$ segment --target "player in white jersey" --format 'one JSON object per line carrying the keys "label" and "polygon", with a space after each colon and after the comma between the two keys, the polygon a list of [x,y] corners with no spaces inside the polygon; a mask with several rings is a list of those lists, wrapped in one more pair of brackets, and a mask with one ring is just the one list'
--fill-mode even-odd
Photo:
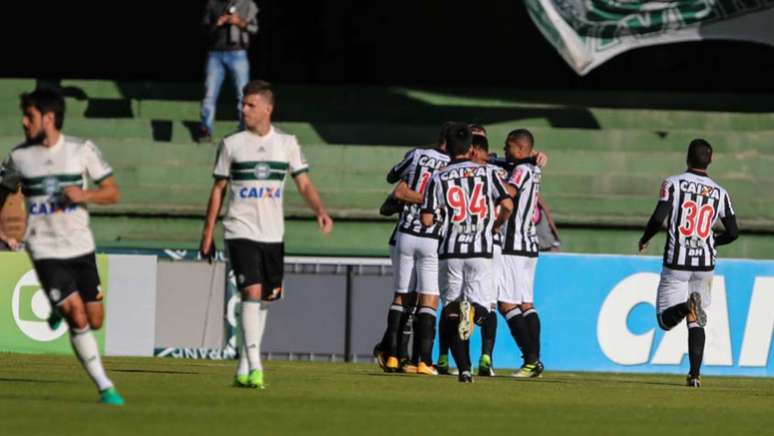
{"label": "player in white jersey", "polygon": [[[458,367],[460,382],[472,382],[469,349],[469,339],[475,324],[481,324],[486,317],[494,300],[492,273],[492,258],[494,250],[493,232],[498,231],[511,212],[513,205],[505,186],[492,168],[471,161],[471,132],[466,124],[451,126],[447,135],[447,150],[453,159],[446,168],[434,174],[426,191],[421,216],[422,222],[426,227],[434,224],[439,216],[442,221],[443,237],[440,244],[439,255],[441,262],[440,281],[445,305],[441,322],[447,323],[446,330],[453,355]],[[495,215],[496,205],[500,206],[499,214]]]}
{"label": "player in white jersey", "polygon": [[[93,142],[64,135],[61,131],[64,119],[65,102],[60,93],[51,89],[39,89],[21,95],[22,122],[26,139],[25,143],[13,149],[4,161],[0,170],[3,192],[15,192],[20,184],[25,197],[28,219],[24,243],[34,266],[38,278],[53,308],[49,324],[54,328],[63,316],[69,327],[71,342],[76,355],[100,392],[100,402],[113,405],[122,405],[124,401],[107,376],[100,359],[97,341],[92,332],[102,326],[104,315],[99,277],[96,263],[94,239],[89,226],[87,203],[110,204],[119,201],[120,193],[112,175],[112,170]],[[13,248],[18,248],[18,241],[9,241]],[[0,205],[5,202],[2,194]]]}
{"label": "player in white jersey", "polygon": [[283,204],[285,185],[288,176],[292,177],[300,194],[315,214],[321,233],[326,234],[332,230],[333,222],[324,207],[317,191],[307,174],[309,167],[294,136],[283,132],[273,126],[271,120],[274,103],[274,94],[268,82],[257,80],[247,84],[243,92],[242,113],[245,130],[224,138],[219,147],[213,172],[214,181],[210,195],[200,248],[202,256],[210,258],[214,253],[214,231],[217,217],[227,191],[229,199],[228,209],[223,220],[225,241],[242,299],[240,323],[244,343],[240,348],[240,360],[235,378],[235,386],[263,388],[263,370],[260,358],[260,346],[264,331],[269,302],[282,298],[283,285],[284,227]]}
{"label": "player in white jersey", "polygon": [[[639,242],[640,253],[647,249],[649,240],[658,232],[667,216],[668,232],[663,257],[663,267],[657,293],[657,321],[662,330],[670,330],[686,318],[688,330],[688,347],[690,366],[686,384],[691,387],[701,387],[700,372],[705,341],[706,309],[710,303],[712,281],[716,258],[716,247],[733,242],[737,238],[738,232],[735,214],[727,191],[708,176],[707,169],[712,161],[713,151],[711,145],[703,139],[695,139],[689,144],[686,161],[688,168],[686,172],[666,178],[661,186],[659,202]],[[715,236],[713,227],[719,218],[722,222],[726,232]]]}
{"label": "player in white jersey", "polygon": [[500,313],[505,317],[512,335],[523,355],[524,361],[520,370],[514,373],[513,377],[539,377],[543,370],[543,365],[540,359],[540,321],[537,311],[534,307],[534,279],[539,249],[533,218],[537,202],[541,178],[541,168],[533,163],[522,161],[532,155],[534,146],[534,137],[527,129],[517,129],[508,134],[505,151],[507,160],[516,163],[508,177],[508,184],[515,189],[514,211],[502,230],[503,248],[501,285],[498,294],[498,305]]}
{"label": "player in white jersey", "polygon": [[[397,350],[401,328],[401,319],[405,320],[410,307],[410,284],[414,276],[416,281],[415,288],[417,293],[414,337],[418,344],[419,357],[416,368],[417,374],[430,375],[438,374],[432,365],[432,349],[435,333],[436,313],[438,305],[438,240],[440,236],[440,226],[435,224],[426,227],[420,221],[420,207],[419,203],[433,173],[445,166],[450,160],[443,150],[446,141],[439,140],[434,148],[417,148],[408,152],[402,161],[395,165],[387,175],[387,182],[398,183],[394,193],[398,199],[405,202],[398,225],[397,242],[396,246],[397,260],[393,265],[395,277],[395,296],[388,312],[385,354],[387,356],[384,367],[386,371],[397,371],[400,365],[397,355]],[[442,128],[442,137],[449,124],[447,122]]]}

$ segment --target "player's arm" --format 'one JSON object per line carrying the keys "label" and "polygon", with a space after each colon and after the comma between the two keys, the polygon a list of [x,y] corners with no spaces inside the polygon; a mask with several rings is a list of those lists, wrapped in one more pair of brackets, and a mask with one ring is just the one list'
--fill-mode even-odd
{"label": "player's arm", "polygon": [[644,252],[647,248],[650,240],[658,231],[671,210],[671,206],[674,193],[674,187],[669,179],[666,179],[661,186],[659,197],[659,201],[647,224],[643,234],[639,241],[638,246],[640,253]]}
{"label": "player's arm", "polygon": [[546,219],[550,229],[557,241],[556,243],[558,248],[560,239],[558,229],[554,221],[549,207],[547,203],[545,202],[540,194],[538,194],[538,204],[541,209]]}
{"label": "player's arm", "polygon": [[[16,171],[10,155],[0,164],[0,210],[1,212],[9,195],[10,195],[18,190],[20,177]],[[20,248],[20,243],[14,238],[12,238],[7,235],[0,229],[0,241],[11,249],[16,250]]]}
{"label": "player's arm", "polygon": [[503,225],[510,217],[512,213],[514,205],[512,198],[505,197],[500,200],[498,204],[499,206],[499,212],[494,223],[494,228],[496,232],[501,229]]}
{"label": "player's arm", "polygon": [[65,197],[70,203],[83,204],[89,203],[100,204],[112,204],[117,203],[120,199],[120,191],[117,184],[112,176],[108,176],[99,181],[95,189],[83,189],[77,186],[71,186],[64,188],[63,193]]}
{"label": "player's arm", "polygon": [[320,231],[324,234],[327,234],[331,232],[333,227],[333,221],[325,209],[320,198],[318,191],[306,173],[301,173],[293,177],[299,193],[304,199],[309,207],[315,213]]}
{"label": "player's arm", "polygon": [[438,198],[436,177],[432,177],[424,194],[421,208],[420,221],[425,227],[429,227],[433,225],[435,221],[435,211],[438,205]]}
{"label": "player's arm", "polygon": [[728,195],[726,194],[720,216],[722,222],[725,229],[723,233],[716,235],[715,240],[715,246],[719,246],[729,244],[738,238],[738,230],[736,218]]}
{"label": "player's arm", "polygon": [[412,150],[405,154],[403,160],[391,168],[386,177],[387,183],[393,184],[399,181],[404,175],[410,166],[413,161],[414,151]]}
{"label": "player's arm", "polygon": [[[0,227],[0,241],[7,246],[12,250],[17,250],[20,246],[20,242],[4,233]],[[0,212],[3,208],[6,200],[11,193],[11,191],[4,186],[0,186]]]}
{"label": "player's arm", "polygon": [[409,188],[408,184],[405,181],[401,180],[396,186],[393,191],[392,196],[396,199],[405,203],[416,204],[422,204],[424,197],[422,194]]}
{"label": "player's arm", "polygon": [[200,253],[202,257],[211,259],[214,254],[214,234],[216,222],[222,206],[225,192],[228,185],[228,178],[216,178],[213,183],[208,201],[203,230],[200,245]]}

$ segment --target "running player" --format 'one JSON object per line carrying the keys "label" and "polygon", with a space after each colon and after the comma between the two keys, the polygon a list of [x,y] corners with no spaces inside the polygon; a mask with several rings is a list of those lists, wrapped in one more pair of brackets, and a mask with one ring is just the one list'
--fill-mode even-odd
{"label": "running player", "polygon": [[[701,387],[700,371],[705,343],[706,308],[710,305],[711,289],[716,258],[716,247],[734,242],[738,234],[735,215],[728,192],[708,176],[707,169],[712,162],[713,149],[705,139],[695,139],[689,144],[686,161],[688,168],[684,173],[666,178],[661,187],[659,201],[639,242],[640,253],[647,249],[649,241],[658,231],[668,216],[668,232],[663,257],[663,267],[657,293],[657,324],[664,330],[670,330],[685,318],[687,322],[690,369],[687,378],[687,386],[692,387]],[[719,217],[726,231],[716,236],[712,229]]]}
{"label": "running player", "polygon": [[511,376],[517,377],[538,377],[543,371],[543,365],[540,359],[540,320],[534,305],[534,278],[539,249],[533,219],[541,181],[541,167],[521,160],[532,156],[535,138],[527,129],[517,129],[507,135],[505,152],[507,160],[515,164],[508,178],[508,184],[515,188],[515,209],[503,229],[503,242],[502,275],[498,298],[499,311],[505,317],[512,335],[523,355],[524,361],[522,367]]}
{"label": "running player", "polygon": [[333,222],[323,205],[316,188],[307,174],[309,168],[295,136],[283,132],[273,126],[271,120],[275,99],[270,83],[257,80],[248,83],[243,90],[242,113],[245,130],[224,138],[219,147],[213,172],[214,180],[210,195],[200,248],[203,257],[211,257],[214,253],[213,237],[216,221],[228,186],[229,205],[223,222],[229,259],[235,274],[242,298],[240,324],[244,343],[240,351],[240,359],[235,378],[235,386],[264,388],[260,349],[269,303],[282,298],[284,263],[284,227],[283,204],[284,185],[288,175],[292,177],[300,194],[315,214],[321,233],[326,234],[332,230]]}
{"label": "running player", "polygon": [[[493,232],[497,232],[511,213],[513,205],[505,187],[492,168],[471,161],[471,133],[467,125],[460,124],[450,127],[447,136],[447,150],[453,158],[450,165],[433,176],[426,192],[421,215],[422,224],[426,226],[437,225],[439,215],[443,230],[439,253],[441,264],[440,280],[445,305],[441,322],[446,323],[446,330],[454,358],[459,370],[458,381],[463,382],[472,382],[471,367],[469,352],[469,339],[475,324],[481,324],[486,317],[494,300],[492,277],[492,258],[494,250]],[[495,208],[500,205],[500,212],[495,217]]]}
{"label": "running player", "polygon": [[[14,193],[20,183],[25,197],[28,219],[25,245],[41,284],[53,308],[53,313],[61,314],[68,324],[73,351],[100,392],[99,402],[112,405],[121,405],[125,402],[105,373],[93,332],[102,326],[104,317],[103,298],[96,262],[94,238],[89,227],[89,215],[85,204],[111,204],[119,201],[120,193],[112,175],[112,169],[93,142],[61,134],[66,103],[60,93],[50,89],[38,89],[21,95],[22,123],[26,139],[25,143],[13,149],[0,168],[3,188]],[[12,241],[12,245],[18,246],[18,241]],[[4,204],[4,196],[0,200],[0,205]]]}
{"label": "running player", "polygon": [[[416,276],[416,310],[414,334],[414,341],[418,341],[419,356],[416,373],[426,375],[436,375],[437,372],[432,365],[432,349],[435,333],[436,313],[438,305],[438,242],[441,232],[440,226],[435,224],[426,227],[420,221],[420,206],[413,201],[408,201],[401,212],[396,241],[396,260],[393,264],[395,277],[395,296],[388,312],[386,346],[383,350],[387,357],[384,364],[384,369],[390,372],[399,370],[398,349],[399,335],[402,330],[401,319],[405,323],[410,309],[410,287],[412,276]],[[423,194],[433,173],[446,166],[450,158],[442,151],[446,141],[439,140],[435,148],[417,148],[410,151],[405,155],[404,159],[393,167],[387,176],[387,182],[392,183],[400,182],[394,192],[403,200],[412,200],[418,195]],[[449,123],[445,123],[440,136],[443,137]],[[406,196],[401,198],[400,191]]]}

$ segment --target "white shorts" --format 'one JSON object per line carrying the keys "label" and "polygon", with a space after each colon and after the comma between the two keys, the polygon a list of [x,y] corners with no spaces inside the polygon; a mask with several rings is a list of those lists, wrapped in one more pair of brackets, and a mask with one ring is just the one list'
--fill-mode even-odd
{"label": "white shorts", "polygon": [[496,309],[497,303],[503,284],[503,262],[502,247],[495,244],[492,261],[492,276],[493,282],[491,299],[493,301],[491,309]]}
{"label": "white shorts", "polygon": [[[395,277],[397,274],[399,263],[399,259],[397,247],[394,245],[390,245],[389,248],[391,263]],[[416,287],[416,273],[414,270],[411,275],[409,286],[409,292],[414,292]]]}
{"label": "white shorts", "polygon": [[699,292],[702,298],[702,308],[708,308],[711,302],[711,290],[714,273],[713,271],[689,271],[675,270],[665,267],[663,267],[657,293],[656,309],[658,314],[669,308],[678,304],[685,303],[692,292]]}
{"label": "white shorts", "polygon": [[457,301],[466,300],[480,305],[489,310],[494,302],[492,263],[492,259],[484,258],[472,258],[456,259],[441,260],[440,280],[443,297],[444,305]]}
{"label": "white shorts", "polygon": [[[415,290],[420,294],[439,295],[438,276],[438,239],[419,237],[404,233],[398,232],[396,245],[397,257],[397,266],[394,272],[396,292],[405,294]],[[416,284],[412,287],[412,276]]]}
{"label": "white shorts", "polygon": [[534,303],[534,278],[538,258],[514,255],[502,255],[502,275],[501,284],[498,293],[498,301],[511,304]]}

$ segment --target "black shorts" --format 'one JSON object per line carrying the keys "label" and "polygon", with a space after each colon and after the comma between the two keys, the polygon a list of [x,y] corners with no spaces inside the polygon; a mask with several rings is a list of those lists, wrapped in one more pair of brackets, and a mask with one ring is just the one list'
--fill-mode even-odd
{"label": "black shorts", "polygon": [[93,252],[88,254],[72,258],[62,259],[43,259],[32,261],[39,280],[49,299],[54,305],[59,304],[74,292],[78,292],[85,303],[99,302],[104,298],[101,290],[95,254]]}
{"label": "black shorts", "polygon": [[230,265],[234,272],[238,289],[243,289],[259,283],[262,287],[261,299],[265,301],[279,300],[282,296],[282,285],[284,273],[284,243],[268,243],[258,242],[246,239],[228,239],[226,243]]}

